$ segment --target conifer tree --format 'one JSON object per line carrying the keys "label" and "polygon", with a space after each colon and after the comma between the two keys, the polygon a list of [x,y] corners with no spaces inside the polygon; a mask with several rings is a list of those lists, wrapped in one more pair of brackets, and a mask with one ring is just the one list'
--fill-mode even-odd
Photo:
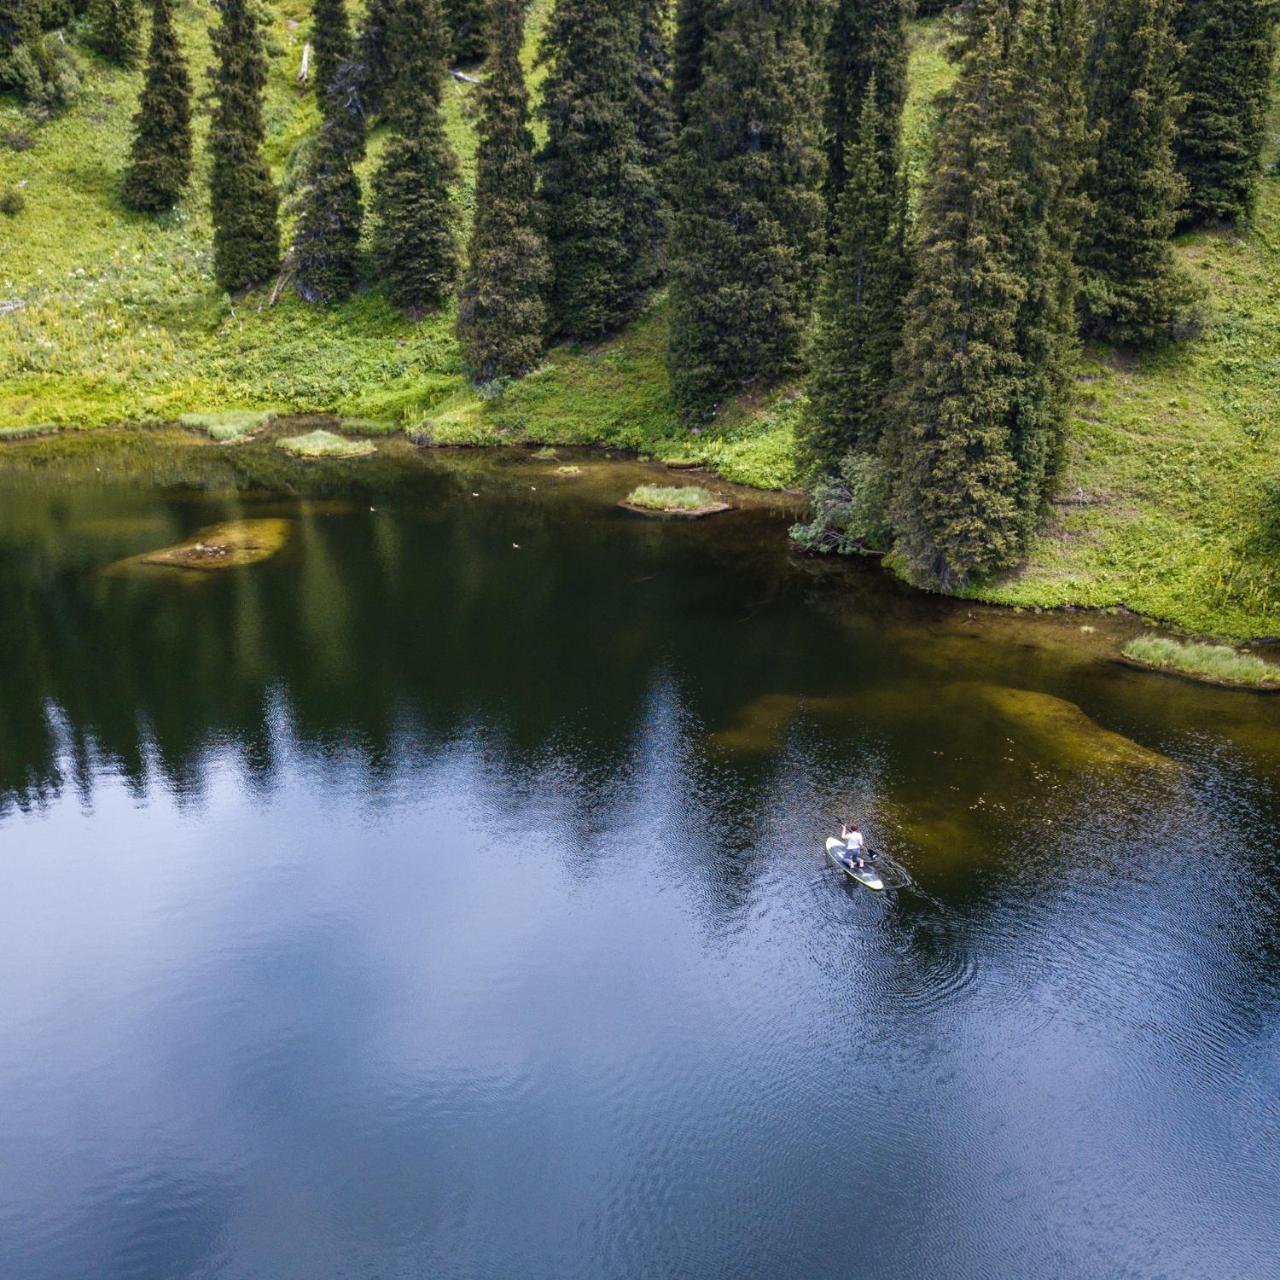
{"label": "conifer tree", "polygon": [[393,63],[391,42],[398,0],[368,0],[359,34],[356,40],[354,58],[359,71],[358,86],[361,108],[366,118],[371,119],[382,116],[385,110],[387,97],[393,76]]}
{"label": "conifer tree", "polygon": [[0,5],[0,90],[14,90],[24,97],[29,97],[33,86],[26,83],[35,73],[35,67],[30,65],[30,47],[39,42],[40,32],[39,13],[35,0],[4,0]]}
{"label": "conifer tree", "polygon": [[1112,0],[1096,63],[1090,121],[1099,144],[1088,188],[1090,210],[1080,239],[1081,309],[1084,333],[1126,344],[1148,344],[1176,336],[1188,322],[1194,297],[1189,278],[1176,261],[1170,240],[1187,187],[1175,168],[1172,147],[1180,102],[1177,83],[1177,45],[1170,26],[1172,0]]}
{"label": "conifer tree", "polygon": [[452,291],[458,276],[457,216],[451,193],[458,177],[458,164],[444,130],[440,103],[448,39],[437,0],[401,0],[392,32],[392,47],[398,52],[388,105],[393,135],[384,152],[373,181],[373,207],[377,217],[372,244],[375,261],[388,296],[400,307],[413,310],[440,304]]}
{"label": "conifer tree", "polygon": [[1020,547],[1034,530],[1047,499],[1066,434],[1077,352],[1076,325],[1077,274],[1073,257],[1083,210],[1082,191],[1086,144],[1084,70],[1088,15],[1087,0],[1021,0],[1010,47],[1011,94],[1008,126],[1015,186],[1009,216],[1014,269],[1025,285],[1015,324],[1015,348],[1020,359],[1010,417],[1010,449],[1018,471],[1015,489]]}
{"label": "conifer tree", "polygon": [[1018,309],[1026,290],[1016,272],[1009,232],[1010,207],[1015,194],[1006,121],[1010,91],[1004,48],[1008,11],[1004,0],[985,0],[968,13],[965,49],[957,80],[945,100],[943,118],[934,135],[928,181],[921,203],[918,259],[914,285],[907,303],[901,366],[903,385],[894,442],[893,554],[905,576],[920,586],[949,590],[1010,564],[1018,548],[1018,522],[1014,491],[1017,469],[1011,450],[1009,419],[1019,368],[1016,346]]}
{"label": "conifer tree", "polygon": [[363,212],[361,185],[354,167],[364,152],[364,125],[357,82],[358,69],[351,61],[340,62],[326,96],[326,110],[308,162],[299,201],[290,254],[295,290],[307,302],[330,302],[345,299],[355,287]]}
{"label": "conifer tree", "polygon": [[907,24],[909,0],[837,0],[825,49],[827,81],[825,120],[827,135],[827,168],[826,193],[829,213],[834,219],[837,202],[846,180],[845,157],[857,138],[863,98],[873,75],[878,87],[878,118],[883,122],[879,146],[886,181],[893,181],[907,82]]}
{"label": "conifer tree", "polygon": [[838,200],[833,252],[823,272],[811,348],[808,409],[798,439],[802,463],[811,474],[834,474],[849,449],[870,453],[878,449],[890,417],[889,395],[895,354],[901,335],[903,302],[909,276],[898,184],[886,183],[881,152],[883,134],[878,87],[873,76],[866,86],[858,133],[846,159],[848,180]]}
{"label": "conifer tree", "polygon": [[129,207],[146,212],[161,212],[176,204],[190,177],[192,165],[191,86],[187,68],[174,26],[171,0],[152,0],[152,21],[144,85],[133,122],[134,132],[129,162],[123,180],[123,199]]}
{"label": "conifer tree", "polygon": [[78,87],[78,82],[66,58],[56,55],[44,37],[42,29],[42,11],[39,0],[0,0],[0,92],[13,91],[21,100],[52,105],[67,102]]}
{"label": "conifer tree", "polygon": [[213,0],[222,20],[210,33],[216,64],[210,74],[215,105],[209,132],[211,209],[214,232],[215,277],[223,290],[234,291],[267,279],[279,267],[280,249],[278,195],[263,155],[264,140],[263,97],[268,72],[262,31],[253,0]]}
{"label": "conifer tree", "polygon": [[358,251],[363,212],[361,187],[354,166],[364,153],[364,125],[359,88],[359,69],[353,61],[353,47],[344,0],[315,0],[313,42],[316,53],[316,94],[323,115],[319,133],[308,157],[290,254],[295,289],[306,302],[339,301],[350,293],[356,281]]}
{"label": "conifer tree", "polygon": [[316,100],[322,114],[330,114],[327,99],[337,77],[341,66],[352,59],[352,41],[345,0],[313,0],[313,21],[311,33],[313,56],[313,83]]}
{"label": "conifer tree", "polygon": [[656,202],[659,176],[645,169],[637,127],[636,92],[639,40],[637,0],[602,5],[598,0],[556,0],[539,57],[548,68],[539,112],[548,130],[538,161],[546,236],[554,272],[550,301],[551,324],[556,332],[590,340],[618,328],[635,314],[656,271],[651,246],[640,232]]}
{"label": "conifer tree", "polygon": [[1279,4],[1276,0],[1186,0],[1181,10],[1180,32],[1185,48],[1181,84],[1187,100],[1176,144],[1178,168],[1189,184],[1183,217],[1189,223],[1240,219],[1251,212],[1262,168],[1261,157],[1269,106]]}
{"label": "conifer tree", "polygon": [[809,315],[813,286],[824,240],[823,159],[818,134],[821,92],[816,60],[808,43],[810,14],[802,0],[743,0],[724,11],[707,47],[702,82],[688,102],[688,121],[680,136],[675,167],[671,310],[668,362],[674,400],[688,422],[711,416],[723,395],[752,381],[774,379],[795,370]]}
{"label": "conifer tree", "polygon": [[460,63],[475,62],[485,57],[488,36],[489,18],[486,8],[486,0],[444,0],[444,15],[451,38],[452,58]]}
{"label": "conifer tree", "polygon": [[524,0],[493,0],[490,15],[490,50],[486,77],[478,93],[479,109],[475,220],[469,245],[468,264],[460,299],[456,334],[475,382],[520,376],[535,366],[541,356],[547,326],[545,292],[551,277],[550,261],[537,219],[534,141],[529,125],[529,103],[521,62]]}
{"label": "conifer tree", "polygon": [[89,10],[92,46],[113,62],[124,67],[136,66],[141,50],[141,32],[138,0],[93,0]]}
{"label": "conifer tree", "polygon": [[641,282],[647,285],[656,284],[664,258],[669,227],[669,192],[670,166],[674,152],[675,128],[671,81],[670,9],[668,0],[639,0],[639,40],[636,80],[636,126],[641,164],[646,177],[646,203],[642,208],[643,220],[639,235],[642,259],[651,266],[651,276]]}
{"label": "conifer tree", "polygon": [[717,0],[677,0],[673,61],[673,107],[677,126],[683,126],[687,119],[688,101],[701,82],[704,53],[711,19],[711,11]]}

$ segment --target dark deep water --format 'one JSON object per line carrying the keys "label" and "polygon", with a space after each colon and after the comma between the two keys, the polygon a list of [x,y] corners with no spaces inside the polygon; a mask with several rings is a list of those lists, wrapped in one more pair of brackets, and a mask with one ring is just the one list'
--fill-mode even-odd
{"label": "dark deep water", "polygon": [[[298,465],[261,446],[227,451],[125,437],[0,451],[0,1273],[8,1280],[650,1277],[1274,1277],[1280,1252],[1280,700],[1214,691],[1106,664],[1115,639],[1098,620],[997,617],[907,595],[875,572],[788,561],[777,513],[740,510],[711,523],[651,523],[613,510],[636,466],[556,478],[548,465],[482,455]],[[241,515],[290,521],[285,549],[259,565],[212,574],[108,566]],[[846,884],[820,858],[822,837],[844,816],[861,818],[892,862],[883,896]]]}

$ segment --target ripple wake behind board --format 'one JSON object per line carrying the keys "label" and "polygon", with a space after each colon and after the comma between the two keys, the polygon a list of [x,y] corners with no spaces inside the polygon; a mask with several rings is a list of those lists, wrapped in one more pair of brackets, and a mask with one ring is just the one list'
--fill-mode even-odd
{"label": "ripple wake behind board", "polygon": [[879,891],[884,890],[884,882],[876,872],[870,867],[856,868],[845,860],[846,846],[835,837],[828,837],[825,846],[828,857],[850,877],[870,890]]}

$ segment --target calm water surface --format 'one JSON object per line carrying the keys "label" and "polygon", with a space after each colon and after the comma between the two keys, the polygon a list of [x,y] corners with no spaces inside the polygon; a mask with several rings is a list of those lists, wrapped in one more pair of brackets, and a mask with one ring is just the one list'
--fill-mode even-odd
{"label": "calm water surface", "polygon": [[[875,572],[788,561],[779,512],[740,510],[711,523],[652,523],[612,509],[638,473],[588,461],[574,478],[527,458],[379,458],[309,470],[258,446],[235,452],[125,436],[108,444],[12,447],[0,455],[0,1260],[5,1280],[651,1277],[1275,1277],[1280,1256],[1280,700],[1211,691],[1106,664],[1116,636],[1069,621],[991,617],[903,593]],[[238,517],[288,521],[284,549],[253,567],[203,574],[118,563]],[[847,884],[819,856],[823,837],[844,817],[861,819],[888,860],[883,896]]]}

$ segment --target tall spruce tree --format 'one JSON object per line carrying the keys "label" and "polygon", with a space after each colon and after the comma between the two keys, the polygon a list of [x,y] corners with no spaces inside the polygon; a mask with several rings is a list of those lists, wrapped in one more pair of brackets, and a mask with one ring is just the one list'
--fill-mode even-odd
{"label": "tall spruce tree", "polygon": [[345,0],[313,0],[313,19],[311,33],[313,56],[313,71],[312,82],[317,103],[323,116],[330,113],[327,99],[343,64],[351,60],[353,45]]}
{"label": "tall spruce tree", "polygon": [[673,105],[677,126],[682,126],[687,120],[689,100],[701,82],[705,48],[717,0],[677,0],[673,61]]}
{"label": "tall spruce tree", "polygon": [[210,33],[216,63],[210,72],[214,105],[209,135],[211,209],[214,232],[215,277],[223,290],[234,291],[265,280],[279,268],[280,236],[277,192],[263,155],[264,135],[263,98],[267,75],[267,63],[259,16],[253,0],[213,0],[221,20]]}
{"label": "tall spruce tree", "polygon": [[91,45],[112,62],[124,67],[132,67],[139,61],[142,45],[140,17],[138,0],[93,0],[89,10]]}
{"label": "tall spruce tree", "polygon": [[1091,80],[1094,86],[1090,123],[1099,144],[1088,187],[1090,205],[1077,252],[1081,271],[1081,316],[1084,333],[1124,344],[1143,345],[1175,337],[1189,321],[1194,295],[1190,280],[1176,260],[1170,241],[1187,188],[1175,167],[1172,147],[1181,103],[1177,81],[1178,46],[1171,29],[1172,0],[1110,0]]}
{"label": "tall spruce tree", "polygon": [[1020,549],[1034,530],[1048,498],[1066,435],[1077,353],[1076,320],[1077,273],[1073,255],[1082,217],[1086,140],[1084,72],[1089,13],[1087,0],[1020,0],[1009,55],[1011,87],[1008,129],[1014,178],[1009,237],[1015,270],[1025,286],[1015,325],[1015,349],[1020,360],[1010,414],[1010,448],[1017,470],[1015,489]]}
{"label": "tall spruce tree", "polygon": [[897,173],[886,182],[882,152],[884,134],[878,89],[874,76],[866,85],[858,133],[846,159],[847,181],[837,204],[833,249],[823,273],[812,340],[809,379],[809,404],[799,435],[799,450],[805,470],[814,475],[833,475],[851,448],[867,454],[877,451],[890,421],[893,359],[901,337],[903,304],[910,278]]}
{"label": "tall spruce tree", "polygon": [[725,394],[754,381],[768,381],[796,370],[824,239],[823,158],[819,135],[821,83],[809,37],[810,12],[804,0],[743,0],[724,11],[707,47],[702,82],[688,103],[688,121],[681,134],[675,166],[671,309],[668,363],[674,400],[687,422],[710,417]]}
{"label": "tall spruce tree", "polygon": [[363,210],[361,187],[354,167],[364,153],[364,122],[359,86],[359,68],[353,61],[353,47],[344,0],[315,0],[313,39],[316,52],[316,92],[322,115],[320,130],[309,156],[301,192],[290,257],[296,292],[308,302],[338,301],[348,296],[355,284]]}
{"label": "tall spruce tree", "polygon": [[373,180],[373,206],[376,216],[372,247],[376,264],[388,296],[401,307],[412,310],[440,304],[452,291],[459,273],[457,215],[452,193],[458,178],[458,164],[445,132],[441,108],[442,84],[446,69],[447,36],[438,0],[401,0],[392,32],[392,47],[398,52],[388,106],[393,134],[385,149]]}
{"label": "tall spruce tree", "polygon": [[475,215],[457,321],[458,341],[475,382],[523,375],[536,365],[543,351],[547,324],[545,294],[552,271],[538,220],[533,136],[529,126],[529,102],[520,57],[523,35],[524,0],[493,0],[490,12],[490,52],[485,80],[480,88]]}
{"label": "tall spruce tree", "polygon": [[1008,12],[1005,0],[984,0],[967,13],[964,52],[957,80],[945,100],[943,118],[934,135],[928,181],[921,202],[918,260],[914,285],[908,300],[901,364],[903,385],[893,444],[895,557],[904,575],[919,586],[949,590],[1010,564],[1018,549],[1017,467],[1012,454],[1009,421],[1018,378],[1017,318],[1026,290],[1017,273],[1010,233],[1010,211],[1016,192],[1006,126],[1011,81],[1004,54]]}
{"label": "tall spruce tree", "polygon": [[357,84],[362,111],[368,120],[384,115],[394,71],[392,33],[396,18],[397,0],[368,0],[359,33],[356,40],[354,59],[359,72]]}
{"label": "tall spruce tree", "polygon": [[451,38],[451,50],[453,59],[460,63],[476,62],[486,56],[490,20],[485,0],[444,0],[444,15]]}
{"label": "tall spruce tree", "polygon": [[664,260],[669,229],[669,204],[670,166],[674,152],[675,128],[671,76],[670,9],[669,0],[639,0],[639,41],[635,89],[636,99],[636,127],[641,165],[647,178],[640,237],[642,261],[650,265],[652,274],[641,282],[647,285],[656,283]]}
{"label": "tall spruce tree", "polygon": [[129,162],[124,175],[122,191],[125,204],[139,211],[160,212],[176,204],[192,173],[191,82],[173,23],[172,0],[152,0],[152,21],[145,78],[133,124],[134,131]]}
{"label": "tall spruce tree", "polygon": [[554,273],[550,299],[551,323],[557,333],[590,340],[614,330],[635,315],[656,272],[651,244],[640,234],[656,202],[660,176],[645,168],[637,126],[636,89],[639,43],[638,0],[602,4],[597,0],[556,0],[539,55],[547,70],[539,112],[547,127],[546,143],[537,157],[546,233]]}
{"label": "tall spruce tree", "polygon": [[825,50],[827,81],[825,120],[827,135],[827,167],[826,192],[829,214],[834,221],[837,203],[846,181],[846,158],[857,137],[865,91],[874,75],[878,97],[877,108],[882,127],[878,145],[886,181],[893,181],[907,82],[907,22],[911,0],[836,0]]}
{"label": "tall spruce tree", "polygon": [[1186,49],[1180,82],[1187,101],[1176,142],[1177,164],[1189,186],[1182,219],[1189,223],[1239,219],[1251,213],[1261,172],[1280,4],[1275,0],[1185,0],[1180,12],[1179,34]]}

